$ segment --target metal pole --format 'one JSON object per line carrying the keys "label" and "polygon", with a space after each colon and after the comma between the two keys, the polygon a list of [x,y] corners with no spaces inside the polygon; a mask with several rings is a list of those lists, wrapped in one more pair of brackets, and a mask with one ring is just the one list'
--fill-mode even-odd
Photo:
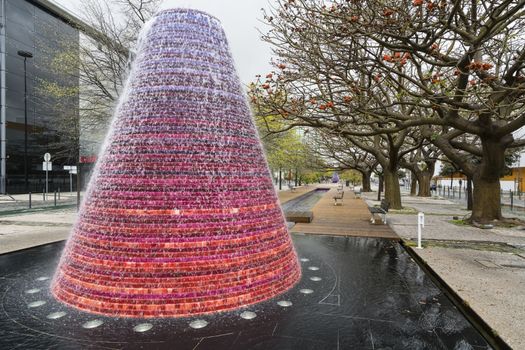
{"label": "metal pole", "polygon": [[29,192],[29,209],[33,208],[32,207],[32,194],[33,193]]}
{"label": "metal pole", "polygon": [[0,194],[7,194],[7,166],[6,161],[7,157],[6,150],[6,91],[6,46],[5,25],[6,21],[5,0],[0,0],[0,7],[1,21],[4,25],[0,26],[0,51],[1,55],[0,64],[0,101],[2,101],[0,108]]}
{"label": "metal pole", "polygon": [[46,179],[45,190],[46,196],[47,198],[48,190],[48,166],[46,163]]}
{"label": "metal pole", "polygon": [[81,209],[80,208],[81,198],[80,194],[81,188],[80,180],[81,182],[81,168],[80,163],[77,163],[77,172],[76,176],[77,182],[76,180],[77,194],[77,210]]}
{"label": "metal pole", "polygon": [[60,200],[60,196],[61,192],[60,187],[58,187],[58,200]]}
{"label": "metal pole", "polygon": [[57,192],[55,189],[54,194],[54,205],[56,208],[57,204]]}
{"label": "metal pole", "polygon": [[27,102],[28,98],[27,89],[27,58],[33,58],[33,53],[26,51],[20,50],[16,53],[24,59],[24,165],[25,187],[25,191],[29,193],[28,166],[28,133],[27,112]]}
{"label": "metal pole", "polygon": [[72,176],[72,172],[70,169],[69,173],[70,179],[70,193],[74,192],[73,191]]}
{"label": "metal pole", "polygon": [[513,209],[513,192],[514,191],[510,190],[510,200],[511,212]]}
{"label": "metal pole", "polygon": [[24,165],[25,187],[25,191],[29,193],[28,176],[28,156],[27,152],[28,146],[28,134],[27,111],[27,57],[24,57]]}
{"label": "metal pole", "polygon": [[45,195],[45,188],[43,188],[42,197],[43,195],[43,201],[45,201],[46,200]]}

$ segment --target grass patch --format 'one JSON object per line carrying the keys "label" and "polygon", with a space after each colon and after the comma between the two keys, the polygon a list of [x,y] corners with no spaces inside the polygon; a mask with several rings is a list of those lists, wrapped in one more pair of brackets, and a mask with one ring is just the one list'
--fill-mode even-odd
{"label": "grass patch", "polygon": [[389,209],[389,214],[415,214],[419,212],[415,209],[416,208],[411,207],[404,207],[401,209]]}
{"label": "grass patch", "polygon": [[446,222],[448,222],[455,225],[460,226],[470,226],[470,223],[468,221],[461,219],[457,219],[459,220],[450,220]]}

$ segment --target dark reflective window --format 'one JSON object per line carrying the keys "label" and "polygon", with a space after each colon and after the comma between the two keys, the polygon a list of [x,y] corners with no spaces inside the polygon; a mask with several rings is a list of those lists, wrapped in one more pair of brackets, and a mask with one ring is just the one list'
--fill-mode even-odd
{"label": "dark reflective window", "polygon": [[[76,163],[78,152],[74,152],[78,147],[78,141],[71,141],[71,131],[64,128],[64,118],[78,120],[78,109],[79,99],[78,95],[69,95],[65,97],[51,92],[50,84],[54,84],[60,88],[67,87],[78,87],[78,77],[73,78],[70,74],[60,69],[61,61],[72,55],[78,54],[78,31],[58,18],[25,0],[6,0],[6,100],[7,172],[9,192],[16,193],[24,190],[24,145],[25,141],[24,94],[24,70],[23,59],[17,54],[19,50],[30,51],[34,57],[27,59],[27,132],[29,176],[31,185],[40,184],[44,173],[40,171],[42,164],[42,155],[47,152],[54,154],[68,154],[67,150],[71,149],[69,159],[54,160],[56,165]],[[53,173],[53,176],[63,176],[68,180],[68,173]],[[70,142],[77,142],[73,147]]]}

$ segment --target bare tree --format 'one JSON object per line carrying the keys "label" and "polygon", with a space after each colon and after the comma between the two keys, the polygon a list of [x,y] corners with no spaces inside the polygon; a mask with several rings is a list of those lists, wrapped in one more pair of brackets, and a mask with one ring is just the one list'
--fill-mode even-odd
{"label": "bare tree", "polygon": [[[58,119],[55,132],[60,135],[55,146],[59,152],[56,156],[66,158],[77,158],[79,153],[79,138],[83,147],[90,148],[84,152],[95,154],[106,130],[124,85],[133,55],[132,51],[136,43],[138,34],[143,25],[155,12],[161,0],[118,0],[111,2],[95,0],[85,0],[82,4],[82,18],[87,26],[79,26],[80,40],[74,40],[65,33],[55,33],[60,50],[46,53],[48,69],[55,72],[57,76],[66,74],[69,81],[79,82],[74,86],[47,78],[40,81],[37,88],[43,97],[37,103],[48,104]],[[68,104],[55,102],[59,100],[64,101],[74,96],[80,97],[79,105],[74,111]]]}
{"label": "bare tree", "polygon": [[356,170],[361,176],[362,190],[365,192],[371,192],[371,176],[376,170],[378,163],[373,155],[356,147],[346,138],[335,137],[320,130],[313,130],[315,136],[311,138],[313,143],[311,147],[318,156],[324,159],[335,161],[334,169],[343,170],[349,169]]}
{"label": "bare tree", "polygon": [[[422,134],[440,148],[443,153],[473,179],[474,187],[473,221],[482,222],[502,219],[499,195],[499,179],[504,168],[505,155],[509,149],[522,146],[524,141],[515,139],[513,133],[525,124],[524,102],[525,82],[523,71],[525,60],[525,48],[522,33],[525,21],[524,11],[525,0],[499,0],[488,2],[469,0],[400,0],[333,1],[328,4],[323,1],[277,1],[277,5],[266,17],[271,29],[265,39],[274,45],[279,64],[289,70],[288,75],[280,82],[295,79],[295,91],[312,94],[312,86],[325,97],[336,96],[323,102],[323,106],[331,115],[331,120],[302,111],[290,124],[327,128],[346,135],[373,134],[392,134],[408,128],[417,126]],[[479,145],[461,143],[463,135],[479,136]],[[481,158],[479,165],[470,161],[472,154]]]}

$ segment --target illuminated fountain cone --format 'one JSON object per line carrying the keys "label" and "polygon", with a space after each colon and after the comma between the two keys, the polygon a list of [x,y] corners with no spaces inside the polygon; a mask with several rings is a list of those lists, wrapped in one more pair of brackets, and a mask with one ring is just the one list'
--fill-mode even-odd
{"label": "illuminated fountain cone", "polygon": [[199,11],[177,9],[160,12],[143,33],[129,81],[95,170],[75,225],[52,284],[52,292],[57,299],[76,308],[95,313],[125,317],[178,317],[229,310],[273,298],[291,288],[300,278],[300,269],[244,93],[236,73],[225,35],[218,20]]}

